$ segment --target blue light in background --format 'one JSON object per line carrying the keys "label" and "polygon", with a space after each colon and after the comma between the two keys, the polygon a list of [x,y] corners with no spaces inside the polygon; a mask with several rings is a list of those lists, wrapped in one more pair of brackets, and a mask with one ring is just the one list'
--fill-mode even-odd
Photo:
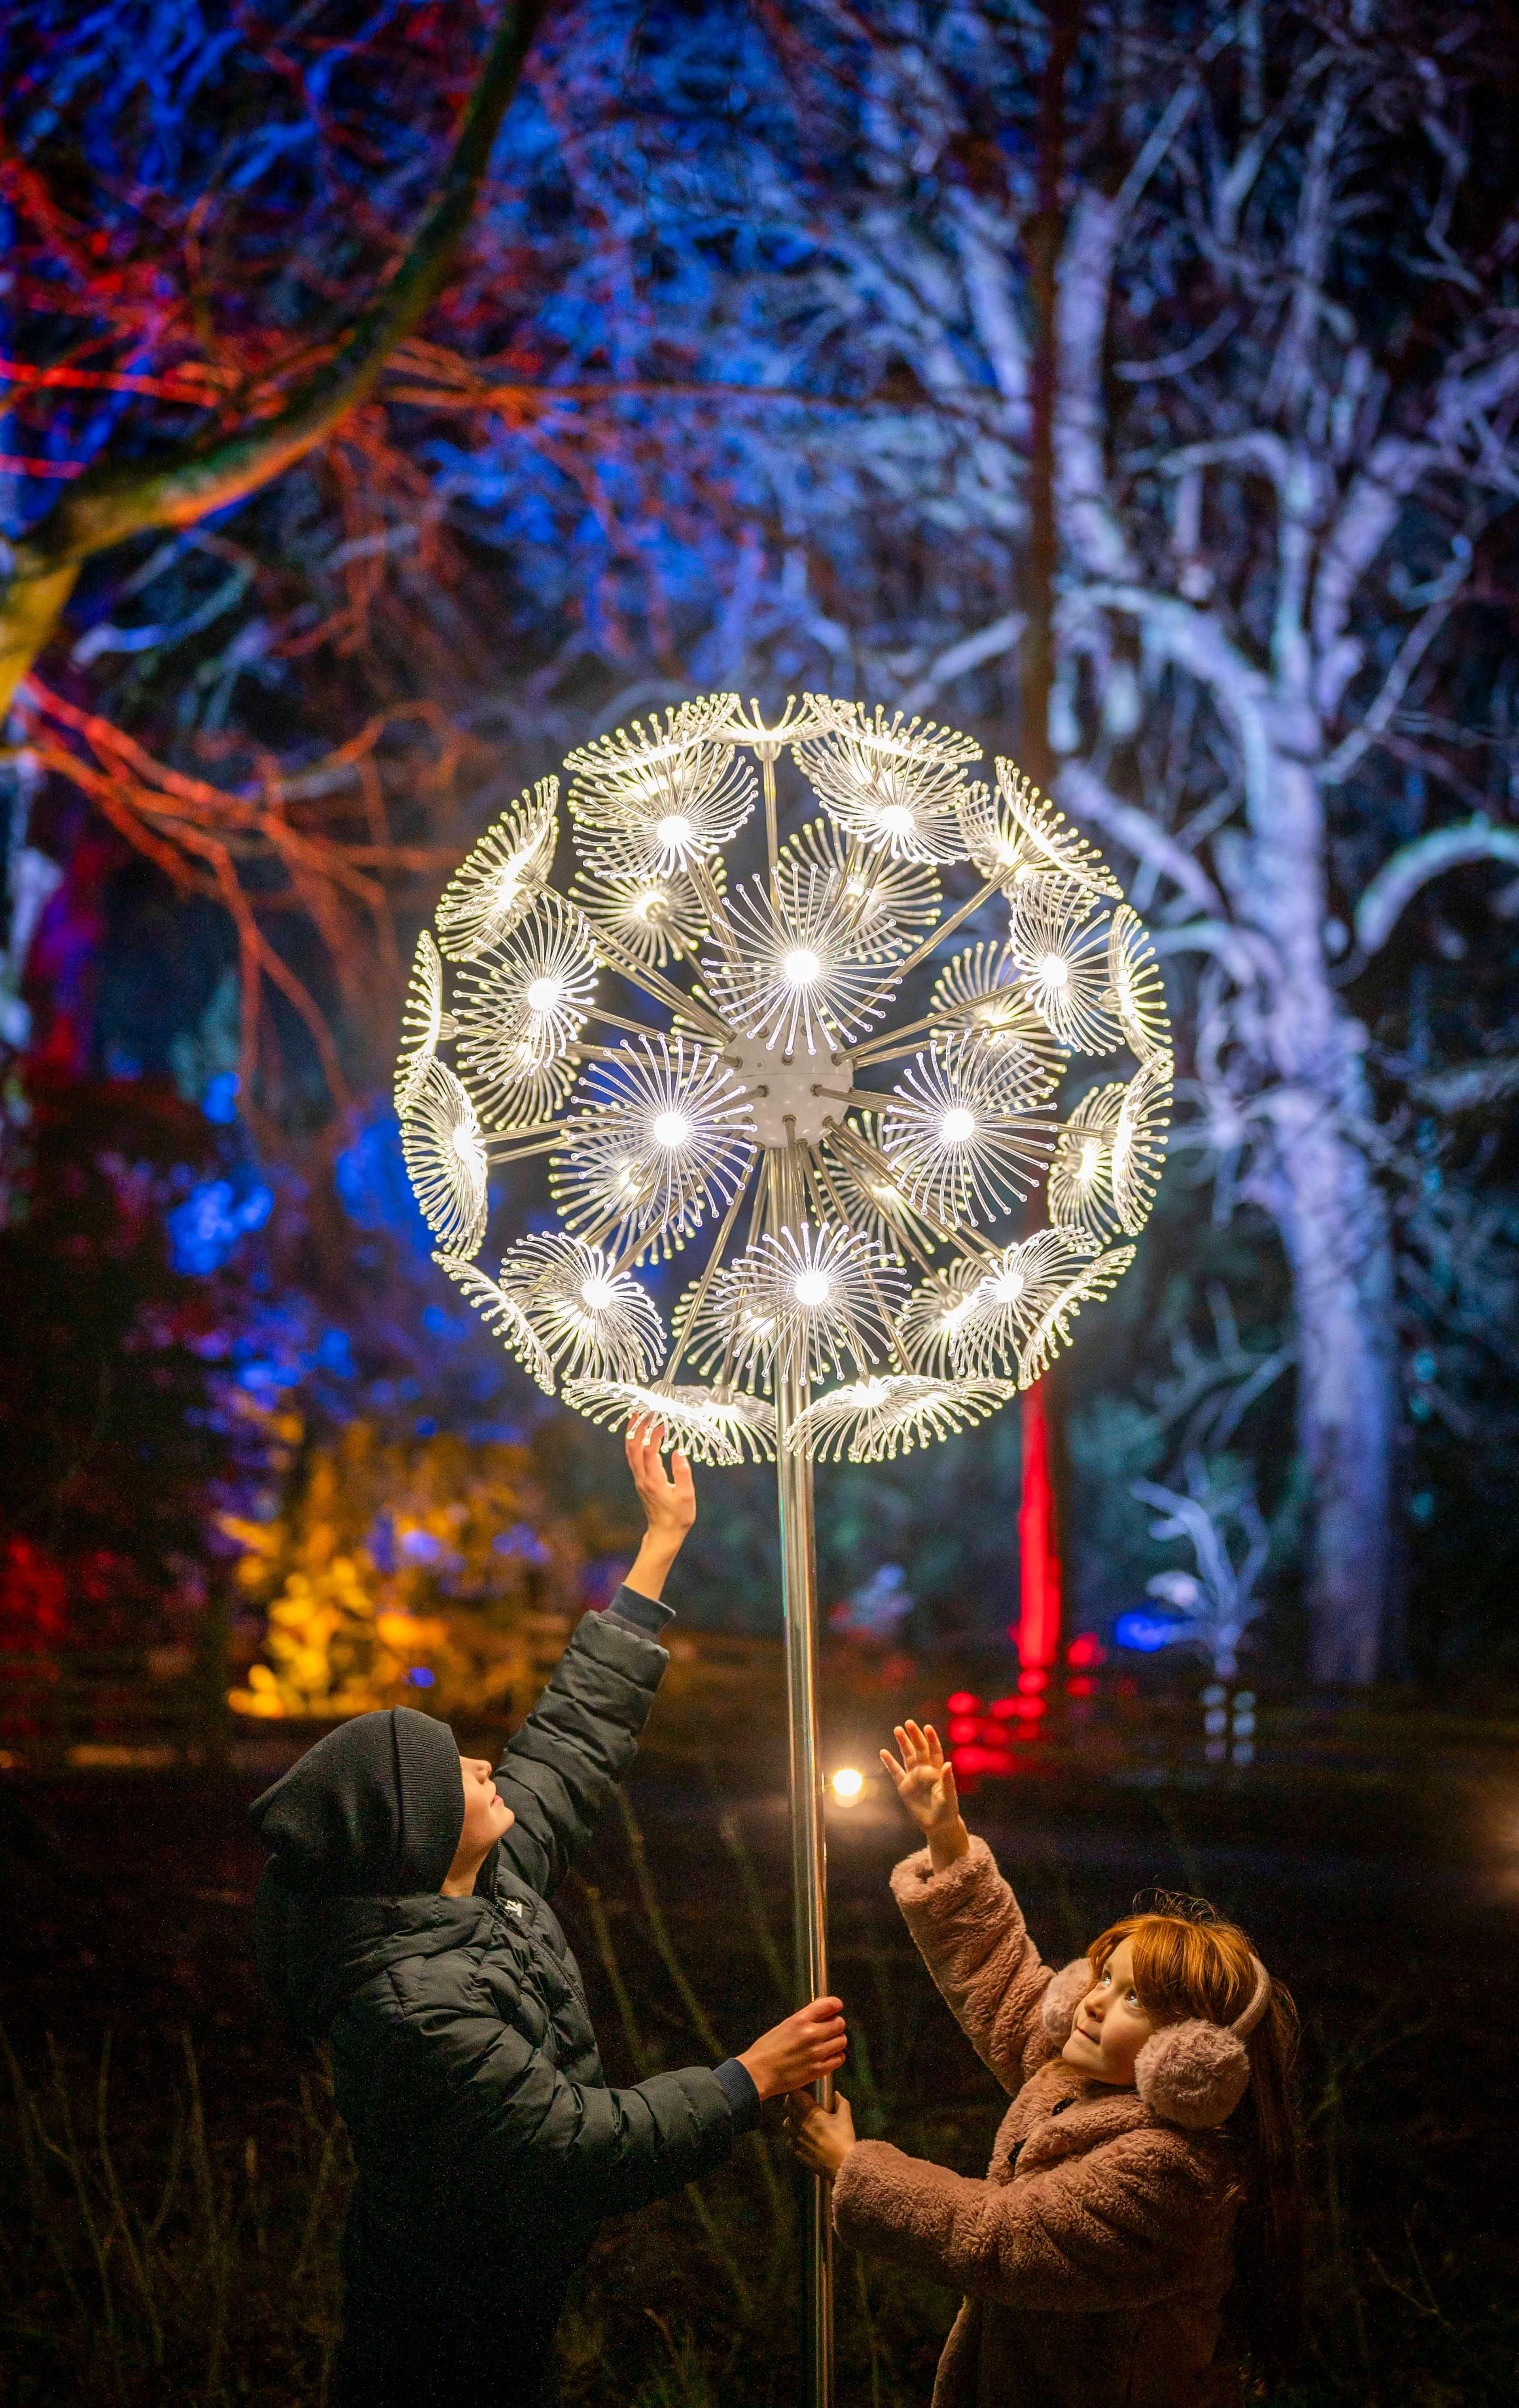
{"label": "blue light in background", "polygon": [[236,1072],[225,1071],[215,1074],[208,1081],[203,1096],[201,1109],[206,1119],[218,1125],[228,1125],[236,1119],[239,1082]]}
{"label": "blue light in background", "polygon": [[399,1554],[408,1564],[436,1565],[444,1554],[443,1544],[436,1536],[424,1530],[413,1528],[403,1533],[399,1541]]}
{"label": "blue light in background", "polygon": [[192,1276],[207,1276],[222,1267],[243,1236],[263,1226],[274,1206],[273,1190],[247,1169],[236,1175],[198,1182],[166,1218],[174,1269]]}
{"label": "blue light in background", "polygon": [[1188,1627],[1186,1622],[1162,1616],[1139,1609],[1118,1615],[1113,1627],[1113,1641],[1118,1647],[1132,1652],[1157,1652],[1184,1635]]}
{"label": "blue light in background", "polygon": [[508,1529],[496,1534],[492,1542],[493,1552],[500,1555],[516,1557],[536,1565],[545,1565],[550,1559],[550,1551],[539,1537],[527,1524],[520,1522]]}
{"label": "blue light in background", "polygon": [[435,1241],[417,1206],[401,1153],[399,1125],[394,1112],[386,1111],[366,1125],[348,1148],[337,1155],[334,1167],[335,1184],[343,1209],[357,1227],[366,1230],[388,1229],[402,1237],[419,1260],[430,1261]]}
{"label": "blue light in background", "polygon": [[420,1688],[428,1688],[434,1684],[435,1675],[430,1669],[419,1667],[413,1667],[407,1670],[406,1678],[408,1683]]}

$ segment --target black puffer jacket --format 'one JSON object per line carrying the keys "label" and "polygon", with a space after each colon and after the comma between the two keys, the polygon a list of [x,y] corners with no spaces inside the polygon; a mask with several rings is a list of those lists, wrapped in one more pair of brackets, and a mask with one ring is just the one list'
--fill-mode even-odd
{"label": "black puffer jacket", "polygon": [[[494,1778],[517,1820],[488,1857],[471,1897],[314,1894],[308,1879],[282,1878],[278,1850],[260,1889],[258,1943],[265,1980],[299,2028],[328,2040],[338,2105],[351,2138],[358,2174],[345,2247],[349,2327],[378,2322],[393,2329],[529,2286],[550,2286],[578,2264],[599,2220],[668,2194],[727,2158],[736,2134],[758,2121],[758,2103],[746,2073],[732,2064],[662,2073],[626,2090],[606,2086],[579,1969],[547,1899],[585,1844],[614,1784],[628,1768],[667,1656],[655,1639],[611,1613],[583,1616],[544,1695],[500,1760]],[[260,1803],[268,1838],[279,1789]]]}

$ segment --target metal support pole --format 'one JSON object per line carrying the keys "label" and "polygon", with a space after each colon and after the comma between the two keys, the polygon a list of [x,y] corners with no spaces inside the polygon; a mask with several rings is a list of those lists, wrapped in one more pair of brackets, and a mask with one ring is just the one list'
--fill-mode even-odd
{"label": "metal support pole", "polygon": [[[778,1383],[778,1473],[788,1698],[794,1953],[798,2004],[827,1991],[825,1851],[816,1677],[816,1579],[812,1464],[807,1456],[786,1451],[784,1431],[807,1399],[793,1378]],[[804,2390],[805,2408],[833,2408],[833,2298],[831,2186],[822,2177],[804,2177],[803,2281]],[[814,2094],[824,2106],[833,2105],[833,2084],[830,2078],[815,2086]]]}
{"label": "metal support pole", "polygon": [[[810,1385],[805,1366],[789,1365],[777,1370],[778,1483],[790,1745],[789,1768],[794,1951],[797,2004],[828,1990],[826,1942],[826,1870],[817,1684],[817,1589],[812,1465],[808,1455],[787,1450],[786,1434],[809,1402]],[[821,2177],[803,2177],[803,2401],[806,2408],[833,2408],[834,2382],[831,2186]],[[824,2107],[834,2103],[830,2078],[815,2086],[814,2094]],[[782,1157],[772,1165],[783,1182],[795,1167]]]}

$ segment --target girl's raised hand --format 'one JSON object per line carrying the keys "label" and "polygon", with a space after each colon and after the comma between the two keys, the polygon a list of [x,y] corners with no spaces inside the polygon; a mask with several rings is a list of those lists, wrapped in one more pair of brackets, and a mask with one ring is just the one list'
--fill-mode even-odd
{"label": "girl's raised hand", "polygon": [[880,1757],[895,1784],[905,1808],[925,1836],[937,1870],[968,1851],[969,1840],[959,1808],[953,1770],[934,1727],[910,1721],[894,1729],[901,1760],[883,1748]]}

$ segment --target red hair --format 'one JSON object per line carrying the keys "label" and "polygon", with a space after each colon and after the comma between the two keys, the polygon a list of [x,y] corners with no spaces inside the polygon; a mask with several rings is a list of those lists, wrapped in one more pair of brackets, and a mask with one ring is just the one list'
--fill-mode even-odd
{"label": "red hair", "polygon": [[[1303,2314],[1303,2233],[1297,2122],[1290,2083],[1298,2040],[1298,2017],[1289,1992],[1273,1979],[1266,2014],[1245,2042],[1251,2069],[1250,2086],[1224,2128],[1240,2144],[1241,2209],[1236,2237],[1236,2272],[1226,2308],[1228,2319],[1260,2371],[1275,2380],[1290,2374],[1301,2351]],[[1165,1912],[1134,1914],[1111,1925],[1087,1949],[1095,1980],[1124,1941],[1130,1942],[1136,1993],[1142,2008],[1158,2025],[1192,2018],[1230,2025],[1246,2010],[1256,1987],[1254,1953],[1245,1932],[1232,1923]]]}

